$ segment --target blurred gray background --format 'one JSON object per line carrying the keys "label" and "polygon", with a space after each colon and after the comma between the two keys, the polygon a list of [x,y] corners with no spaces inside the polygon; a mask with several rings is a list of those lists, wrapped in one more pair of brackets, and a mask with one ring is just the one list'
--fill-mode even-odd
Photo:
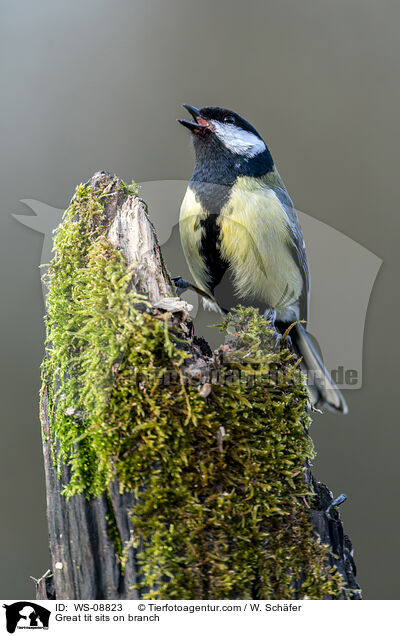
{"label": "blurred gray background", "polygon": [[33,598],[34,588],[29,576],[39,577],[49,566],[38,400],[44,334],[42,298],[38,268],[43,236],[19,224],[10,214],[30,214],[20,199],[34,199],[65,209],[77,183],[87,180],[96,170],[107,169],[128,180],[189,179],[192,169],[192,154],[187,134],[175,124],[183,101],[197,105],[219,104],[236,110],[254,124],[266,140],[297,208],[336,228],[379,256],[384,262],[372,293],[365,329],[363,388],[346,393],[351,413],[345,418],[327,414],[315,418],[311,432],[318,452],[314,473],[337,494],[347,492],[349,499],[341,509],[346,531],[354,543],[359,582],[367,599],[399,599],[398,555],[399,551],[398,458],[400,435],[398,420],[398,342],[395,326],[398,309],[398,189],[400,6],[395,0],[278,0],[204,0],[200,3],[186,0],[82,0],[65,3],[43,0],[0,1],[1,93],[1,171],[0,244],[2,301],[0,332],[2,340],[0,486],[1,508],[0,545],[0,599]]}

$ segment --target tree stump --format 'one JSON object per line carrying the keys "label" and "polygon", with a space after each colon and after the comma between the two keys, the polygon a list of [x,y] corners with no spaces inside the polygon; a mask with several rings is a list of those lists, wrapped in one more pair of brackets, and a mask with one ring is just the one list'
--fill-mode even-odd
{"label": "tree stump", "polygon": [[[350,540],[344,533],[336,502],[327,487],[317,482],[311,474],[312,445],[308,433],[309,420],[305,384],[290,351],[277,343],[272,331],[266,331],[255,314],[235,315],[232,324],[242,332],[232,334],[229,343],[213,354],[204,340],[196,338],[186,303],[175,296],[146,207],[131,187],[107,172],[100,172],[78,190],[57,234],[54,260],[49,271],[47,307],[47,341],[41,397],[41,415],[52,570],[37,582],[36,599],[117,599],[162,598],[293,598],[360,598]],[[293,386],[267,382],[265,416],[261,392],[234,375],[248,370],[248,363],[253,370],[277,368]],[[151,370],[159,378],[151,383],[145,374]],[[266,418],[267,426],[258,425],[257,413]]]}

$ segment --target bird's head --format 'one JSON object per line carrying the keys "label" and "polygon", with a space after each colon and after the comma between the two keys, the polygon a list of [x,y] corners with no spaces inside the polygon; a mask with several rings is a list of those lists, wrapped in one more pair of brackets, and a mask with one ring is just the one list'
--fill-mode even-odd
{"label": "bird's head", "polygon": [[259,168],[262,164],[267,169],[262,168],[260,173],[265,173],[273,164],[271,156],[265,143],[260,135],[252,125],[239,115],[232,111],[224,108],[210,106],[199,109],[189,105],[182,104],[192,117],[192,120],[178,119],[179,123],[186,127],[191,133],[197,161],[203,161],[214,162],[220,159],[237,166],[241,165],[247,173],[247,166],[253,165]]}

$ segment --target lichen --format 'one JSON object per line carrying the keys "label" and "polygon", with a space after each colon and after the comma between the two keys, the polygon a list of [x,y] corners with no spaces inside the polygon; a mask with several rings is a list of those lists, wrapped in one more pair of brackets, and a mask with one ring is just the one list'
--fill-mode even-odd
{"label": "lichen", "polygon": [[[237,308],[219,326],[230,336],[211,363],[210,388],[206,397],[185,373],[191,355],[168,320],[168,314],[158,315],[130,287],[133,271],[128,271],[123,256],[106,241],[107,223],[99,193],[80,185],[55,238],[55,256],[48,273],[47,334],[42,390],[48,388],[53,456],[59,471],[63,462],[69,465],[70,479],[63,492],[68,497],[81,492],[93,498],[107,492],[109,483],[117,477],[123,489],[136,493],[137,503],[132,513],[136,547],[140,545],[138,586],[145,597],[166,599],[307,598],[339,597],[345,586],[338,572],[327,564],[327,549],[313,533],[307,508],[312,496],[306,486],[305,473],[315,453],[309,435],[308,396],[304,380],[293,355],[284,344],[277,344],[271,328],[254,309]],[[117,534],[115,519],[109,515],[110,533],[123,568],[123,547]]]}

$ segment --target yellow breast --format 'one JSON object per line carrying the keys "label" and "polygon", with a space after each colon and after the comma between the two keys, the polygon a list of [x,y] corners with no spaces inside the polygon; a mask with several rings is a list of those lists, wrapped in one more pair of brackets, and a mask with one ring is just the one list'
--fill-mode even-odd
{"label": "yellow breast", "polygon": [[238,294],[242,297],[253,297],[263,301],[269,306],[279,310],[292,304],[299,298],[302,288],[302,276],[291,254],[288,220],[284,207],[273,190],[266,186],[262,181],[247,177],[240,177],[235,184],[228,202],[221,211],[219,221],[221,229],[221,247],[222,257],[228,260],[234,276],[234,283]]}

